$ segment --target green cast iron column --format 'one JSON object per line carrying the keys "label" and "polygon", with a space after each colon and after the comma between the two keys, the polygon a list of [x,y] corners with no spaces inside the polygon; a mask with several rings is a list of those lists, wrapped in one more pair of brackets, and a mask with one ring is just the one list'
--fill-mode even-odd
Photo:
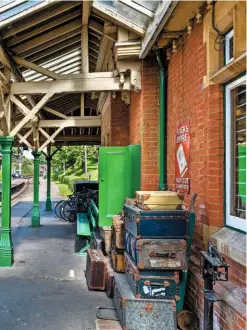
{"label": "green cast iron column", "polygon": [[52,160],[51,156],[49,156],[46,158],[47,162],[47,190],[46,207],[46,211],[52,211],[51,196],[51,160]]}
{"label": "green cast iron column", "polygon": [[166,141],[167,137],[166,116],[165,90],[166,86],[165,85],[165,67],[161,59],[161,55],[159,50],[156,53],[157,61],[159,65],[160,69],[160,119],[159,117],[160,125],[160,148],[159,152],[160,154],[159,175],[160,176],[159,183],[159,189],[162,190],[166,189],[167,179],[167,163],[166,159],[167,155],[167,143]]}
{"label": "green cast iron column", "polygon": [[41,152],[33,152],[34,160],[34,180],[33,185],[34,183],[33,203],[32,220],[32,225],[33,227],[37,227],[40,226],[40,221],[39,202],[39,163],[40,159],[39,158],[41,154]]}
{"label": "green cast iron column", "polygon": [[0,240],[0,266],[4,267],[8,266],[12,266],[13,262],[13,247],[11,235],[11,158],[12,146],[14,138],[10,136],[0,136],[0,144],[2,147],[2,224]]}

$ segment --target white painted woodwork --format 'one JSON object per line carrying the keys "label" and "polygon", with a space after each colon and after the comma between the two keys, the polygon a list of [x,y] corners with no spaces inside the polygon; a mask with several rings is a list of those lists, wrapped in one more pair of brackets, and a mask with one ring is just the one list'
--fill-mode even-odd
{"label": "white painted woodwork", "polygon": [[35,116],[48,101],[54,94],[52,93],[47,93],[33,108],[13,129],[10,133],[10,136],[15,136],[30,120],[33,116],[34,114]]}
{"label": "white painted woodwork", "polygon": [[62,113],[59,112],[47,106],[44,106],[42,109],[47,112],[52,114],[58,117],[65,119],[67,119],[67,116]]}
{"label": "white painted woodwork", "polygon": [[47,0],[49,1],[44,1],[23,11],[0,22],[0,28],[2,28],[7,25],[16,21],[29,15],[30,14],[42,9],[51,5],[53,3],[58,1],[56,0]]}
{"label": "white painted woodwork", "polygon": [[13,27],[9,30],[3,35],[3,39],[19,34],[19,33],[31,28],[34,26],[39,24],[46,20],[53,18],[55,19],[55,15],[56,16],[65,12],[68,10],[72,9],[73,7],[78,6],[78,2],[77,4],[76,1],[72,1],[64,3],[62,1],[58,8],[54,9],[48,10],[41,15],[38,15],[35,17],[30,21],[25,22],[21,24],[19,24],[15,27]]}
{"label": "white painted woodwork", "polygon": [[129,7],[141,13],[150,18],[153,18],[154,14],[152,11],[130,0],[119,0],[119,2],[121,2],[128,6]]}
{"label": "white painted woodwork", "polygon": [[26,39],[27,40],[31,38],[33,38],[37,35],[42,33],[46,33],[47,30],[51,30],[56,28],[59,25],[66,24],[69,19],[70,21],[73,17],[74,19],[79,18],[81,14],[79,9],[74,12],[67,14],[63,15],[63,16],[52,21],[39,27],[29,30],[31,31],[26,32],[20,36],[16,36],[16,37],[8,41],[6,44],[7,47],[11,47],[17,44],[24,43]]}
{"label": "white painted woodwork", "polygon": [[54,142],[54,138],[65,128],[62,126],[58,128],[47,140],[38,150],[38,151],[42,151],[48,144],[52,143],[53,140]]}
{"label": "white painted woodwork", "polygon": [[128,30],[135,32],[136,34],[142,36],[142,38],[145,34],[146,30],[142,28],[130,21],[129,21],[115,12],[105,8],[105,7],[98,3],[94,1],[92,5],[92,11],[107,19],[111,21],[117,25],[124,27]]}
{"label": "white painted woodwork", "polygon": [[[62,126],[65,128],[66,127],[100,127],[101,125],[101,117],[99,116],[95,116],[89,117],[91,116],[79,117],[72,117],[72,116],[65,119],[49,120],[45,120],[41,119],[38,124],[38,128],[42,127],[43,128],[54,128]],[[26,123],[24,128],[29,128],[31,125],[31,123]]]}
{"label": "white painted woodwork", "polygon": [[108,91],[112,91],[131,90],[129,78],[126,78],[124,83],[120,85],[119,77],[112,78],[98,78],[72,79],[51,81],[29,82],[16,82],[12,84],[9,91],[13,94],[30,95],[34,94],[59,93],[74,93],[91,92]]}
{"label": "white painted woodwork", "polygon": [[81,27],[81,19],[79,18],[61,27],[52,30],[48,32],[47,33],[32,39],[15,47],[12,48],[13,52],[17,53],[21,53],[25,51],[27,51],[44,43],[48,41],[50,41],[68,33]]}
{"label": "white painted woodwork", "polygon": [[142,48],[140,54],[140,58],[145,58],[153,46],[164,27],[178,3],[178,1],[172,0],[167,0],[165,1],[161,1],[157,8],[154,16],[148,27],[142,43]]}
{"label": "white painted woodwork", "polygon": [[55,73],[49,70],[31,62],[26,60],[22,58],[17,56],[13,56],[14,61],[19,65],[35,71],[41,74],[56,80],[57,78],[58,80],[58,75]]}

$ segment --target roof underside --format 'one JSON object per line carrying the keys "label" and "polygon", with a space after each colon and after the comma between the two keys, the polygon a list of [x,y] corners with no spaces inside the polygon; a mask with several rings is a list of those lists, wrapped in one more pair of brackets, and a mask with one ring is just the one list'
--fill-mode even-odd
{"label": "roof underside", "polygon": [[[10,55],[19,57],[58,74],[78,74],[82,72],[82,52],[81,45],[83,44],[82,35],[83,1],[45,1],[39,0],[33,1],[0,1],[0,34],[1,42]],[[114,69],[112,48],[116,39],[116,25],[101,17],[97,12],[92,10],[88,20],[88,41],[89,63],[89,72],[110,71]],[[124,19],[130,22],[135,22],[141,29],[145,29],[149,23],[160,1],[131,1],[134,6],[134,9],[122,1],[97,1],[98,4],[118,14]],[[80,116],[81,94],[75,94],[71,95],[55,94],[46,106],[67,116]],[[72,144],[83,140],[79,136],[86,135],[84,143],[100,143],[100,128],[64,128],[56,140],[62,142],[62,137],[66,135],[66,143]],[[97,95],[87,92],[84,96],[84,116],[92,116],[97,115]],[[25,81],[44,81],[53,79],[19,65],[17,66]],[[57,115],[41,110],[39,117],[43,119],[57,119]],[[27,107],[31,108],[28,98],[22,95],[20,99]],[[23,118],[23,114],[16,106],[16,120]],[[56,128],[50,128],[45,131],[51,136]],[[40,96],[34,96],[35,102],[39,102]],[[29,129],[23,129],[21,133],[25,135]],[[138,10],[144,10],[144,14]],[[79,137],[77,142],[75,136]]]}
{"label": "roof underside", "polygon": [[[88,44],[89,72],[114,71],[113,47],[117,37],[117,26],[123,26],[132,33],[131,39],[143,38],[150,25],[155,22],[161,4],[169,1],[116,0],[112,1],[94,0],[90,5],[89,17],[83,10],[83,1],[73,1],[37,0],[33,1],[17,0],[0,1],[0,42],[11,57],[17,56],[52,72],[62,75],[72,75],[82,73],[83,64],[82,60],[83,28],[82,28],[84,16],[88,16]],[[59,144],[65,142],[69,144],[78,143],[100,143],[100,127],[75,127],[77,128],[67,127],[62,130],[56,140]],[[80,116],[81,106],[81,94],[56,94],[47,102],[47,107],[69,117],[74,116]],[[94,116],[98,114],[98,95],[94,93],[85,93],[84,98],[85,116]],[[17,68],[25,81],[44,81],[53,79],[42,74],[18,64]],[[39,115],[40,119],[58,119],[57,114],[42,109]],[[20,100],[31,109],[30,98],[20,95]],[[16,121],[23,119],[23,112],[16,105]],[[51,136],[55,128],[46,128],[46,132]],[[36,103],[40,100],[41,96],[33,96]],[[28,129],[23,129],[20,135],[24,136]],[[181,26],[175,27],[176,23],[172,28],[180,30]],[[46,139],[43,133],[40,139]],[[29,135],[30,142],[33,135]],[[0,64],[0,70],[4,67]]]}

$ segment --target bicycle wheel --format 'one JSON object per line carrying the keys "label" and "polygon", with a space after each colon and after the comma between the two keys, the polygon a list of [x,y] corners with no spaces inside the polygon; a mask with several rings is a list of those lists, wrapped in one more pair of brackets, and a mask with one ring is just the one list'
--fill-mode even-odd
{"label": "bicycle wheel", "polygon": [[72,202],[74,201],[69,200],[68,201],[64,201],[66,202],[62,205],[61,210],[61,215],[64,220],[69,221],[70,217],[70,213],[72,212],[74,213],[76,212],[76,208],[74,203]]}
{"label": "bicycle wheel", "polygon": [[61,215],[61,209],[62,205],[65,201],[66,200],[62,200],[58,201],[55,205],[55,213],[58,218],[62,218]]}

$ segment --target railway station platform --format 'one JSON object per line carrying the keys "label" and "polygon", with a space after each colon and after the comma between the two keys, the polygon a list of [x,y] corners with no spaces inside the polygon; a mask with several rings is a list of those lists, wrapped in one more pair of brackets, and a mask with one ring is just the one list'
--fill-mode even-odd
{"label": "railway station platform", "polygon": [[[112,307],[112,300],[108,298],[104,292],[92,292],[88,291],[84,274],[86,258],[74,254],[75,231],[75,225],[62,221],[56,217],[53,211],[45,212],[46,182],[40,179],[40,196],[41,226],[36,228],[31,227],[32,191],[12,207],[12,236],[15,252],[13,267],[0,268],[0,285],[1,289],[0,302],[0,330],[15,330],[19,329],[36,330],[96,330],[96,322],[95,310],[96,306]],[[51,192],[53,203],[61,198],[56,185],[52,183]]]}

